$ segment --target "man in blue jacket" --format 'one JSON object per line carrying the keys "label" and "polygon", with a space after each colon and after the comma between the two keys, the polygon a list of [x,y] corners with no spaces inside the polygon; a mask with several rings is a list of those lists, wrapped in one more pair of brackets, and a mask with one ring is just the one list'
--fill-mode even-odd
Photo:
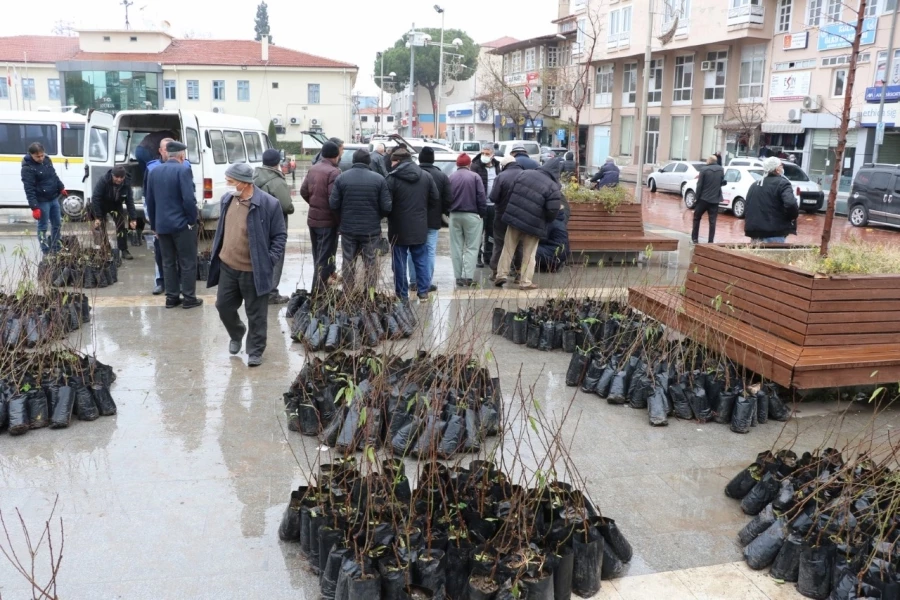
{"label": "man in blue jacket", "polygon": [[[37,235],[43,254],[58,252],[60,246],[61,212],[58,197],[68,195],[53,166],[51,159],[47,157],[43,145],[36,141],[28,147],[28,154],[23,159],[21,169],[21,178],[29,206],[32,210],[33,219],[37,220]],[[49,242],[47,238],[48,225],[51,231]]]}
{"label": "man in blue jacket", "polygon": [[[153,171],[158,166],[168,161],[168,153],[166,150],[168,143],[175,141],[172,137],[165,138],[160,142],[159,151],[160,159],[153,159],[147,163],[143,183],[143,194],[146,199],[147,192],[147,183],[149,179],[149,173]],[[160,244],[156,243],[154,246],[155,270],[155,286],[152,292],[155,295],[160,295],[165,292],[164,283],[164,277]],[[186,158],[182,164],[189,173],[192,173],[189,161]],[[180,281],[180,270],[178,270],[177,281]]]}
{"label": "man in blue jacket", "polygon": [[[277,283],[274,279],[274,266],[280,261],[285,249],[287,235],[283,211],[278,200],[255,186],[253,168],[243,162],[229,166],[225,174],[229,192],[222,197],[220,217],[212,249],[207,287],[218,286],[216,305],[220,318],[230,337],[229,352],[233,355],[240,353],[243,337],[247,334],[248,367],[260,366],[267,341],[268,296]],[[237,310],[244,303],[249,329],[241,320]]]}
{"label": "man in blue jacket", "polygon": [[[175,308],[181,304],[185,310],[202,305],[203,301],[196,297],[197,257],[197,226],[199,216],[191,172],[183,167],[186,145],[172,140],[167,145],[168,160],[147,174],[147,192],[145,200],[145,209],[151,228],[157,233],[162,257],[166,298],[166,308]],[[179,293],[179,277],[176,264],[180,267],[181,293],[184,297],[183,303]]]}

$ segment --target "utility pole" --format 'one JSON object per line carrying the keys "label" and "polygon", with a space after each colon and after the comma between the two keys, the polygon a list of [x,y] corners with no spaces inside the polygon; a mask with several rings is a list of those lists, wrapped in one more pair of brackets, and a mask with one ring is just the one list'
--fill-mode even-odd
{"label": "utility pole", "polygon": [[415,47],[418,40],[418,34],[415,30],[415,24],[413,23],[409,38],[409,43],[411,55],[410,60],[409,95],[409,138],[414,137],[413,112],[415,99]]}
{"label": "utility pole", "polygon": [[377,130],[378,134],[383,132],[383,108],[384,92],[383,88],[384,82],[384,56],[382,52],[378,52],[377,56],[381,63],[381,77],[379,83],[380,90],[379,107],[379,121]]}
{"label": "utility pole", "polygon": [[125,26],[126,30],[130,29],[129,15],[128,11],[129,7],[135,3],[129,0],[122,0],[121,4],[125,7]]}
{"label": "utility pole", "polygon": [[645,50],[641,100],[640,131],[637,182],[635,190],[635,202],[641,205],[643,190],[643,175],[647,137],[648,115],[647,116],[649,88],[650,65],[652,53],[652,41],[654,18],[654,0],[649,0],[649,14],[646,46]]}
{"label": "utility pole", "polygon": [[439,70],[439,75],[436,112],[435,117],[436,121],[435,126],[435,137],[440,139],[442,137],[440,133],[440,124],[441,104],[443,89],[443,74],[444,52],[444,34],[445,12],[439,5],[435,4],[434,9],[441,14],[441,32],[440,47]]}
{"label": "utility pole", "polygon": [[[881,89],[876,130],[876,141],[873,148],[873,154],[872,163],[878,163],[880,143],[878,137],[879,131],[883,138],[883,116],[887,87],[891,77],[891,70],[893,61],[894,45],[894,37],[896,29],[898,10],[894,10],[892,17],[892,22],[886,59],[885,71]],[[864,13],[863,8],[859,8],[860,12]]]}

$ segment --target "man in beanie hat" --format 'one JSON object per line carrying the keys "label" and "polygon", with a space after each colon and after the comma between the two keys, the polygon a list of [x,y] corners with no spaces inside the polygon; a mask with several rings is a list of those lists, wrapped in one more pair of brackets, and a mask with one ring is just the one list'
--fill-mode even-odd
{"label": "man in beanie hat", "polygon": [[[263,154],[263,166],[256,169],[253,183],[264,192],[274,197],[279,201],[285,221],[285,229],[288,224],[288,215],[293,214],[294,210],[290,190],[280,166],[281,159],[280,152],[274,149],[267,149]],[[274,267],[273,284],[274,288],[269,295],[269,304],[283,304],[288,302],[289,297],[280,295],[278,289],[283,270],[285,253],[283,252],[279,261]]]}
{"label": "man in beanie hat", "polygon": [[392,209],[388,221],[388,237],[392,246],[393,258],[392,262],[395,284],[395,291],[400,301],[408,301],[407,261],[410,253],[415,264],[419,300],[427,300],[431,282],[427,245],[429,209],[433,210],[440,202],[440,196],[432,177],[413,162],[409,151],[404,148],[396,148],[391,155],[392,169],[385,181],[392,196]]}
{"label": "man in beanie hat", "polygon": [[[274,285],[274,266],[282,260],[287,237],[283,209],[278,200],[255,186],[253,169],[245,163],[237,163],[230,166],[225,173],[228,190],[221,200],[220,217],[212,248],[207,288],[218,286],[216,304],[220,318],[230,336],[229,351],[233,356],[240,352],[244,335],[247,334],[248,366],[255,367],[261,364],[267,338],[268,296]],[[241,320],[237,311],[244,303],[249,329]]]}
{"label": "man in beanie hat", "polygon": [[784,169],[781,159],[773,156],[763,160],[763,168],[766,174],[763,179],[751,185],[747,194],[744,226],[746,235],[757,243],[784,243],[788,234],[796,234],[796,220],[799,214],[798,203],[789,180],[783,176]]}
{"label": "man in beanie hat", "polygon": [[[494,221],[493,225],[494,247],[490,262],[492,272],[491,279],[493,280],[496,274],[500,258],[503,251],[507,226],[503,219],[513,185],[517,178],[524,170],[515,157],[508,155],[500,159],[501,173],[495,182],[490,195],[492,201],[494,205]],[[518,248],[514,254],[513,265],[521,265],[521,253]]]}
{"label": "man in beanie hat", "polygon": [[[329,142],[335,144],[338,148],[338,161],[339,161],[344,149],[344,141],[337,137],[329,138]],[[317,165],[323,158],[327,158],[324,155],[324,145],[323,148],[314,158],[311,165]]]}
{"label": "man in beanie hat", "polygon": [[450,211],[450,237],[451,255],[457,287],[472,286],[483,228],[482,220],[486,213],[486,196],[481,177],[470,170],[471,158],[463,152],[458,157],[456,162],[458,169],[449,177],[452,196]]}
{"label": "man in beanie hat", "polygon": [[199,216],[191,171],[183,167],[186,145],[172,140],[166,147],[168,160],[148,173],[147,192],[145,199],[145,209],[151,228],[156,232],[162,257],[166,302],[166,308],[175,308],[181,304],[185,310],[202,305],[202,299],[196,298],[197,260],[197,233],[195,229]]}
{"label": "man in beanie hat", "polygon": [[329,201],[335,181],[341,172],[337,165],[340,157],[339,146],[333,142],[326,142],[322,149],[322,160],[310,168],[302,184],[300,192],[304,200],[309,204],[308,223],[313,254],[315,270],[311,293],[314,294],[326,292],[329,281],[336,272],[335,259],[337,249],[339,216],[330,209]]}
{"label": "man in beanie hat", "polygon": [[376,286],[378,272],[376,260],[376,253],[381,233],[381,219],[389,215],[392,207],[392,201],[384,177],[370,169],[372,158],[367,150],[359,149],[354,153],[352,167],[340,175],[335,182],[329,201],[331,209],[339,216],[342,253],[343,288],[346,294],[353,292],[355,281],[355,263],[358,256],[362,255],[365,273],[364,280],[365,284],[364,292]]}
{"label": "man in beanie hat", "polygon": [[[436,260],[436,250],[439,230],[443,227],[443,214],[449,214],[452,195],[448,176],[438,167],[434,165],[434,150],[426,145],[419,154],[419,167],[431,176],[437,187],[440,197],[440,203],[436,205],[429,205],[428,216],[428,235],[427,239],[428,257],[431,284],[428,292],[437,291],[437,287],[433,282],[433,277]],[[410,291],[418,291],[415,264],[411,256],[408,261],[409,285]]]}

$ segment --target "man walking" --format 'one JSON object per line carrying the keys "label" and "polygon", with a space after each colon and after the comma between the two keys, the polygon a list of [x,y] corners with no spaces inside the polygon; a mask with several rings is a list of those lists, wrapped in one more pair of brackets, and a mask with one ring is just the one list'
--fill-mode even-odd
{"label": "man walking", "polygon": [[401,301],[408,301],[409,288],[406,267],[408,258],[411,254],[415,265],[417,283],[417,295],[420,300],[427,300],[431,281],[431,275],[428,262],[427,238],[428,234],[428,212],[440,203],[440,196],[432,177],[411,161],[411,155],[406,148],[396,148],[392,154],[392,169],[385,181],[392,198],[392,209],[388,221],[388,237],[393,249],[393,268],[396,294]]}
{"label": "man walking", "polygon": [[[37,235],[43,254],[58,252],[60,245],[61,213],[59,202],[59,195],[66,196],[67,193],[41,143],[35,142],[28,147],[28,154],[23,158],[21,166],[21,178],[27,199],[33,217],[37,222]],[[48,227],[50,228],[50,240],[46,239]]]}
{"label": "man walking", "polygon": [[[388,216],[392,209],[392,200],[384,178],[370,169],[372,157],[365,149],[359,149],[354,153],[352,167],[338,177],[334,184],[329,200],[330,208],[338,215],[341,236],[343,285],[345,294],[353,294],[355,285],[356,258],[361,255],[364,269],[364,293],[377,286],[377,271],[376,252],[381,233],[381,219]],[[376,154],[374,160],[379,160]]]}
{"label": "man walking", "polygon": [[[210,270],[207,287],[218,286],[216,304],[220,318],[230,337],[229,353],[235,355],[240,352],[243,338],[247,333],[248,367],[260,366],[267,339],[268,295],[274,284],[273,268],[280,260],[284,252],[287,237],[283,209],[279,201],[255,186],[253,169],[245,163],[236,163],[226,169],[226,183],[231,190],[222,197],[220,217],[212,248]],[[241,322],[238,310],[243,302],[248,324]]]}
{"label": "man walking", "polygon": [[[162,138],[160,142],[158,151],[161,158],[152,160],[147,163],[143,181],[143,188],[144,198],[147,198],[147,187],[150,173],[161,164],[167,162],[169,157],[167,149],[168,144],[175,141],[172,137]],[[153,295],[160,295],[164,293],[164,272],[162,258],[161,245],[157,242],[154,246],[155,272],[155,286],[152,292]],[[192,176],[191,166],[186,157],[181,166]],[[177,276],[179,282],[180,280],[180,268],[176,264]]]}
{"label": "man walking", "polygon": [[559,182],[560,158],[554,158],[537,170],[526,171],[520,174],[513,185],[503,218],[508,227],[495,281],[496,286],[501,287],[506,283],[508,274],[517,245],[521,241],[523,248],[523,260],[519,290],[532,290],[538,287],[532,283],[535,266],[536,252],[539,240],[546,236],[547,224],[554,221],[561,206],[561,190]]}
{"label": "man walking", "polygon": [[330,208],[329,200],[335,180],[342,173],[337,166],[340,155],[339,145],[328,141],[322,148],[322,160],[311,167],[302,184],[300,194],[309,205],[307,224],[309,228],[315,269],[311,293],[314,295],[326,292],[331,278],[336,272],[335,261],[338,239],[338,217]]}
{"label": "man walking", "polygon": [[386,177],[388,173],[385,163],[385,153],[386,151],[384,143],[376,143],[374,146],[374,155],[370,157],[370,166],[371,170],[379,174],[383,177]]}
{"label": "man walking", "polygon": [[784,169],[781,160],[776,157],[768,157],[763,162],[763,168],[766,173],[763,179],[752,184],[748,192],[745,213],[745,234],[755,243],[784,243],[788,234],[796,234],[796,222],[799,212],[798,203],[792,189],[791,182],[783,176]]}
{"label": "man walking", "polygon": [[494,150],[493,143],[487,143],[482,146],[480,154],[474,158],[470,167],[471,171],[480,176],[483,184],[487,200],[487,208],[483,226],[484,239],[478,252],[477,268],[481,268],[490,263],[494,246],[493,222],[495,211],[493,203],[489,199],[495,181],[500,172],[500,163],[494,156]]}
{"label": "man walking", "polygon": [[[288,223],[288,215],[293,214],[295,209],[292,202],[290,189],[280,168],[280,154],[277,150],[269,148],[263,154],[263,166],[257,168],[254,175],[254,185],[264,192],[276,198],[279,202],[284,218],[286,230]],[[286,250],[274,266],[273,284],[274,288],[269,294],[269,304],[284,304],[289,301],[289,297],[280,295],[279,286],[283,270]]]}
{"label": "man walking", "polygon": [[[419,167],[431,176],[434,181],[440,196],[440,203],[436,205],[429,205],[428,216],[428,235],[427,240],[429,269],[431,284],[428,292],[437,292],[437,287],[434,283],[433,277],[436,260],[436,251],[439,231],[443,226],[443,214],[449,214],[452,197],[452,193],[448,176],[438,167],[434,165],[434,150],[426,145],[419,154]],[[408,261],[409,285],[410,291],[417,291],[415,263],[410,256]]]}
{"label": "man walking", "polygon": [[[165,146],[169,159],[148,173],[147,195],[145,199],[145,207],[151,228],[157,235],[162,257],[167,309],[182,305],[185,310],[203,305],[203,300],[196,297],[197,261],[197,233],[195,229],[199,216],[191,172],[183,167],[186,145],[172,140]],[[179,293],[179,279],[181,293],[184,297],[183,302]]]}
{"label": "man walking", "polygon": [[106,228],[107,216],[112,215],[116,230],[117,246],[123,259],[133,260],[133,256],[129,253],[127,234],[128,229],[135,229],[137,225],[136,215],[130,178],[128,178],[124,167],[119,165],[114,167],[99,179],[92,192],[91,205],[91,211],[94,219],[93,226],[101,234],[101,243],[108,249],[109,243]]}
{"label": "man walking", "polygon": [[491,258],[490,265],[492,272],[491,278],[495,279],[501,255],[504,247],[507,225],[503,219],[515,181],[524,170],[513,156],[505,156],[500,161],[502,172],[495,182],[490,195],[495,208],[495,214],[493,226],[494,238],[494,248]]}
{"label": "man walking", "polygon": [[457,287],[472,286],[478,255],[478,248],[482,237],[483,219],[486,213],[486,196],[481,177],[470,170],[471,159],[467,154],[463,153],[458,156],[456,163],[458,168],[449,178],[452,192],[452,202],[450,210],[450,235],[451,255]]}
{"label": "man walking", "polygon": [[719,205],[723,199],[722,188],[725,184],[724,169],[718,164],[716,155],[712,155],[707,158],[707,164],[700,169],[695,190],[696,198],[694,209],[693,224],[691,238],[693,244],[698,244],[700,226],[703,215],[708,213],[709,228],[708,243],[714,243],[715,231]]}

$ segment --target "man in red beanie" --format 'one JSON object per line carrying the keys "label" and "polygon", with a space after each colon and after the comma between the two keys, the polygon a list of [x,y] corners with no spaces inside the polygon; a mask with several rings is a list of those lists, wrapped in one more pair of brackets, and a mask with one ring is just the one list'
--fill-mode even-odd
{"label": "man in red beanie", "polygon": [[456,162],[458,169],[449,177],[452,195],[450,211],[450,229],[451,255],[457,287],[467,287],[472,285],[483,228],[483,219],[487,209],[485,188],[481,177],[470,170],[471,158],[463,152],[458,157]]}

